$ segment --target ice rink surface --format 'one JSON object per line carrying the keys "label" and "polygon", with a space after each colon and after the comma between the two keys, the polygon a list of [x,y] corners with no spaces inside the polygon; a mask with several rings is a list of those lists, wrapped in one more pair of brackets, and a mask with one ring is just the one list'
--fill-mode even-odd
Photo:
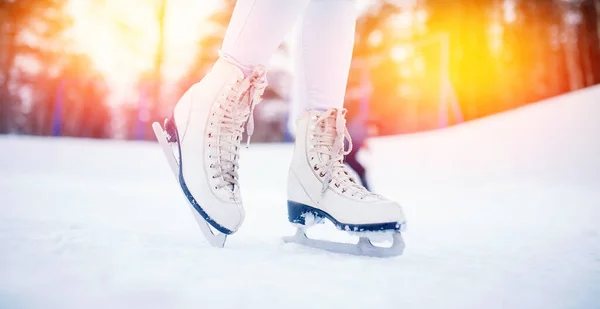
{"label": "ice rink surface", "polygon": [[[210,248],[203,238],[156,142],[101,141],[13,136],[0,136],[0,309],[45,308],[145,308],[461,308],[561,308],[600,308],[600,87],[583,90],[440,131],[370,140],[370,150],[362,154],[374,190],[402,203],[409,222],[404,238],[407,246],[403,256],[385,259],[340,255],[283,243],[280,237],[294,233],[286,218],[286,180],[292,145],[252,144],[242,152],[240,175],[247,218],[240,231],[228,239],[225,249]],[[327,225],[311,229],[313,237],[348,241],[347,236]]]}

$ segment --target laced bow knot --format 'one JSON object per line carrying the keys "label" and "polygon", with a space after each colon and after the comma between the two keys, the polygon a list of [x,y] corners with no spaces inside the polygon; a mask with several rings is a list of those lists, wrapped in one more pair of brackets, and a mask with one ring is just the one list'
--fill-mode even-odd
{"label": "laced bow knot", "polygon": [[268,84],[266,76],[267,71],[265,67],[261,65],[254,67],[252,75],[249,76],[249,93],[250,107],[249,118],[247,124],[247,128],[248,136],[246,148],[249,146],[251,137],[254,131],[254,118],[253,114],[254,112],[255,106],[259,104],[262,99],[262,96]]}

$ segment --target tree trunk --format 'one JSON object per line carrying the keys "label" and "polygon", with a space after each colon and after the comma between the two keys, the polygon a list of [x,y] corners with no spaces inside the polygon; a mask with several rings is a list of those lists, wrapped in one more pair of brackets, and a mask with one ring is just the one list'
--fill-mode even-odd
{"label": "tree trunk", "polygon": [[[161,103],[162,93],[162,66],[164,61],[165,39],[165,17],[167,0],[160,0],[158,11],[158,39],[154,64],[154,68],[151,90],[151,105],[149,109],[150,113],[149,121],[151,122],[162,115],[163,107]],[[154,139],[154,135],[149,125],[146,125],[146,138]]]}
{"label": "tree trunk", "polygon": [[598,15],[598,9],[597,5],[600,5],[600,1],[587,0],[582,3],[581,9],[583,17],[583,29],[585,48],[583,51],[586,68],[587,85],[594,85],[600,83],[600,40],[598,26],[599,28],[600,22]]}
{"label": "tree trunk", "polygon": [[565,3],[566,8],[563,12],[563,21],[566,40],[565,45],[565,52],[567,68],[569,79],[569,90],[572,91],[583,88],[585,86],[582,66],[580,60],[580,50],[578,40],[578,26],[566,18],[567,14],[576,14],[581,13],[573,7],[572,7],[570,3]]}
{"label": "tree trunk", "polygon": [[4,38],[0,43],[3,45],[0,48],[0,77],[2,78],[0,81],[0,134],[8,133],[12,131],[12,120],[14,117],[15,106],[14,97],[12,96],[9,88],[12,74],[12,70],[16,56],[15,50],[16,32],[12,23],[9,21],[5,24],[0,26],[5,28],[0,36]]}

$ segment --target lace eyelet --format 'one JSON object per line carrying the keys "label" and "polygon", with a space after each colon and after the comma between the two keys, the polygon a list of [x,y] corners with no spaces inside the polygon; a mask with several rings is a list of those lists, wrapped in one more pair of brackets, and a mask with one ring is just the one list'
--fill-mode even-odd
{"label": "lace eyelet", "polygon": [[216,186],[213,188],[216,190],[218,190],[218,187]]}
{"label": "lace eyelet", "polygon": [[319,170],[316,164],[315,166],[314,164],[313,168],[316,172],[317,171]]}
{"label": "lace eyelet", "polygon": [[341,186],[337,183],[333,184],[338,188]]}
{"label": "lace eyelet", "polygon": [[325,175],[325,174],[321,172],[322,173],[319,173],[320,178],[321,177],[324,177]]}

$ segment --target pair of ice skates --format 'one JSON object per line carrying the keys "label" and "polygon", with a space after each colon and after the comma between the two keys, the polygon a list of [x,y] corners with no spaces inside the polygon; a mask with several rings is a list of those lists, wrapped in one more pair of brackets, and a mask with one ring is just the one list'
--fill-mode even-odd
{"label": "pair of ice skates", "polygon": [[[190,87],[175,106],[172,117],[165,120],[164,127],[155,122],[153,126],[156,136],[169,162],[170,166],[191,206],[193,214],[208,242],[214,247],[223,247],[227,236],[239,230],[245,216],[237,173],[240,143],[246,125],[249,143],[254,128],[253,111],[267,85],[266,70],[260,66],[255,68],[251,75],[245,76],[239,68],[220,58],[210,72],[199,82]],[[404,247],[400,231],[405,226],[405,220],[401,207],[396,203],[368,191],[353,179],[343,162],[346,152],[345,139],[352,146],[345,124],[345,110],[333,109],[325,111],[307,111],[297,122],[297,134],[293,157],[288,177],[288,220],[299,228],[294,236],[284,237],[284,241],[297,243],[330,251],[352,254],[384,257],[402,254]],[[326,218],[338,228],[357,235],[361,238],[357,244],[337,243],[307,238],[305,231],[311,225],[322,222]],[[372,245],[370,237],[389,233],[393,240],[391,247],[380,247]]]}

